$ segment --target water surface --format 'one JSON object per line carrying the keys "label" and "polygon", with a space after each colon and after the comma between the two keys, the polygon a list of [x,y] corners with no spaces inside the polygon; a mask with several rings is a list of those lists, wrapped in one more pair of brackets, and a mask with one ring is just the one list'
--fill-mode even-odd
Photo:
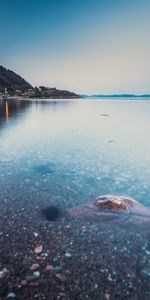
{"label": "water surface", "polygon": [[15,188],[16,194],[21,193],[25,198],[26,192],[32,192],[32,197],[39,197],[50,199],[54,202],[60,201],[63,206],[70,207],[88,200],[100,194],[112,193],[129,195],[138,200],[145,205],[150,206],[150,144],[149,140],[150,126],[149,116],[150,114],[150,102],[145,100],[108,100],[104,100],[46,101],[42,103],[37,101],[30,102],[26,101],[20,102],[8,103],[9,113],[8,122],[5,118],[5,107],[1,105],[0,128],[0,175],[1,193],[4,189],[7,197],[11,197],[11,189]]}
{"label": "water surface", "polygon": [[[111,193],[129,196],[136,199],[145,206],[150,207],[150,143],[149,139],[150,127],[150,102],[145,100],[84,100],[23,101],[0,103],[0,258],[0,299],[7,299],[7,295],[13,292],[19,300],[33,299],[92,300],[150,300],[150,239],[149,222],[138,223],[130,221],[128,217],[114,222],[111,217],[95,222],[94,218],[88,221],[83,218],[60,218],[52,223],[46,220],[40,212],[48,206],[52,205],[63,211],[86,203],[99,195]],[[38,277],[35,279],[31,266],[38,262]],[[35,249],[40,246],[42,250],[39,254],[35,254]],[[51,271],[46,270],[48,265]]]}

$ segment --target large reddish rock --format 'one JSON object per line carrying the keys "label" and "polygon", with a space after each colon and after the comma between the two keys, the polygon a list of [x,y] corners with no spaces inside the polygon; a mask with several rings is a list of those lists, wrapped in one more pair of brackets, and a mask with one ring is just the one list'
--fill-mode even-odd
{"label": "large reddish rock", "polygon": [[150,220],[150,209],[146,207],[145,207],[137,201],[129,197],[107,194],[109,195],[102,195],[97,197],[92,201],[74,208],[68,210],[67,213],[68,216],[73,217],[83,218],[89,221],[95,222],[108,221],[117,221],[121,222],[127,220],[128,220],[128,223],[138,223],[149,222]]}
{"label": "large reddish rock", "polygon": [[100,208],[107,209],[111,209],[115,211],[120,211],[129,209],[131,207],[135,207],[133,206],[137,205],[137,201],[131,198],[124,197],[124,196],[106,195],[102,195],[97,197],[94,202],[95,207]]}

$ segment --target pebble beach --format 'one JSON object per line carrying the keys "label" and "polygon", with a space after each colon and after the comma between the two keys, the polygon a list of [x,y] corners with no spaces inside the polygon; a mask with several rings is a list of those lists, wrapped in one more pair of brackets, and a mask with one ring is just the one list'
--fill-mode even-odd
{"label": "pebble beach", "polygon": [[36,206],[29,205],[26,207],[16,203],[9,204],[9,209],[7,204],[7,209],[5,204],[1,205],[0,214],[0,242],[1,246],[0,251],[0,299],[71,299],[101,299],[112,300],[117,299],[148,300],[150,297],[150,234],[148,224],[131,227],[125,221],[121,226],[117,223],[111,221],[94,223],[88,222],[81,218],[70,219],[64,217],[55,221],[51,222],[44,219],[40,212],[41,207],[41,203],[36,203]]}

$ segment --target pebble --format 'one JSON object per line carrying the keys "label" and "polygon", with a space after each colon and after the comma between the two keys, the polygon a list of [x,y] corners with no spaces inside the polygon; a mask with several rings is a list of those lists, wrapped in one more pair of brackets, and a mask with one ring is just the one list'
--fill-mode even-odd
{"label": "pebble", "polygon": [[33,282],[31,282],[30,281],[29,286],[34,287],[36,287],[40,284],[36,282],[37,283]]}
{"label": "pebble", "polygon": [[7,273],[9,273],[9,271],[5,268],[1,271],[0,272],[0,279],[4,278]]}
{"label": "pebble", "polygon": [[32,274],[36,277],[39,277],[40,276],[40,272],[38,271],[37,271]]}
{"label": "pebble", "polygon": [[72,272],[71,271],[67,269],[68,270],[64,270],[64,274],[66,275],[70,275]]}
{"label": "pebble", "polygon": [[5,277],[6,273],[2,271],[0,271],[0,279],[4,278]]}
{"label": "pebble", "polygon": [[45,269],[47,270],[45,271],[50,271],[54,270],[54,267],[51,265],[47,265]]}
{"label": "pebble", "polygon": [[11,292],[7,295],[7,299],[15,299],[16,298],[16,294],[12,292]]}
{"label": "pebble", "polygon": [[69,258],[73,256],[68,252],[66,252],[65,255],[66,258]]}
{"label": "pebble", "polygon": [[44,254],[43,252],[41,256],[44,257],[48,257],[48,253],[46,251]]}
{"label": "pebble", "polygon": [[42,252],[43,250],[43,246],[41,245],[39,246],[37,246],[34,251],[37,255],[38,254]]}
{"label": "pebble", "polygon": [[40,265],[36,263],[34,264],[30,267],[30,270],[35,271],[33,270],[37,270],[40,266]]}
{"label": "pebble", "polygon": [[62,274],[56,274],[56,279],[57,277],[60,281],[65,282],[66,281],[66,277]]}
{"label": "pebble", "polygon": [[150,277],[150,269],[148,268],[149,269],[145,269],[141,270],[141,277],[144,279],[149,279]]}
{"label": "pebble", "polygon": [[39,234],[36,232],[33,233],[35,237],[38,237]]}
{"label": "pebble", "polygon": [[55,271],[60,272],[63,270],[63,266],[56,266],[55,269]]}
{"label": "pebble", "polygon": [[38,260],[42,260],[42,257],[40,256],[36,256],[37,261]]}
{"label": "pebble", "polygon": [[34,274],[28,275],[24,278],[28,281],[32,281],[35,280],[40,276],[40,272],[38,271],[37,271],[33,273]]}
{"label": "pebble", "polygon": [[111,275],[109,274],[107,278],[109,281],[113,281]]}
{"label": "pebble", "polygon": [[21,286],[26,286],[27,284],[27,280],[23,280],[20,282]]}
{"label": "pebble", "polygon": [[[66,297],[66,295],[67,294],[63,293],[60,292],[57,297],[57,299],[60,299],[61,297]],[[67,298],[65,298],[65,299],[66,299]]]}

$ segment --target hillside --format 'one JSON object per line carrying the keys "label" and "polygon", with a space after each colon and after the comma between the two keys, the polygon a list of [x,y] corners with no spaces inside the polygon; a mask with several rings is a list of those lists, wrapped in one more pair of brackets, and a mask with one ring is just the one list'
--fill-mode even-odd
{"label": "hillside", "polygon": [[14,72],[1,66],[0,67],[0,93],[4,93],[6,87],[7,91],[10,96],[20,96],[26,98],[48,98],[53,99],[58,98],[62,99],[67,98],[67,99],[71,98],[72,99],[76,98],[80,98],[80,96],[74,93],[64,90],[60,90],[55,88],[51,88],[42,86],[33,88],[30,83],[26,81],[20,76]]}
{"label": "hillside", "polygon": [[0,90],[3,90],[5,87],[9,89],[16,90],[14,89],[19,89],[24,90],[32,88],[31,84],[30,84],[26,81],[20,76],[14,72],[10,70],[5,68],[2,66],[0,66]]}
{"label": "hillside", "polygon": [[61,90],[54,88],[52,88],[41,86],[38,89],[37,87],[30,93],[28,93],[30,98],[41,98],[58,99],[70,99],[81,98],[80,96],[72,92],[70,92],[65,90]]}

